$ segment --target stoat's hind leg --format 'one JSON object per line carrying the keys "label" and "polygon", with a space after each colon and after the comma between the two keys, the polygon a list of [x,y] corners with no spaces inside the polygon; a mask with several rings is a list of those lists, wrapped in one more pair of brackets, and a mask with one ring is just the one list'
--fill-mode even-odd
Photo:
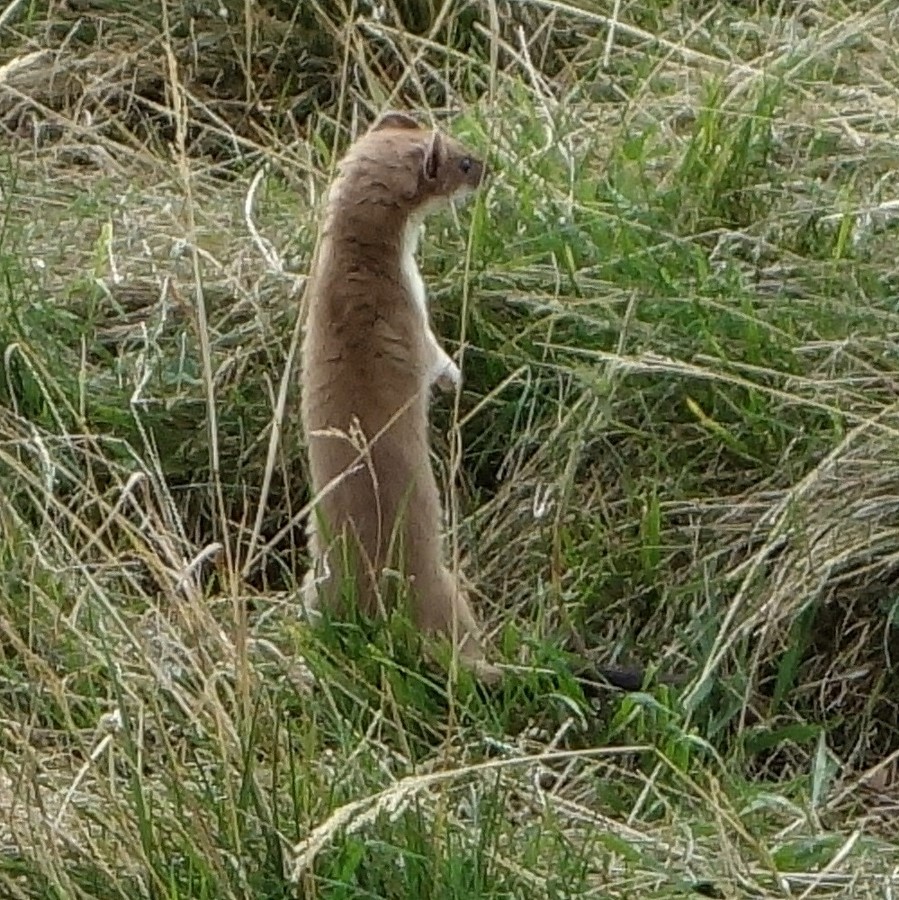
{"label": "stoat's hind leg", "polygon": [[308,515],[306,528],[307,550],[310,559],[310,563],[301,583],[300,594],[300,600],[306,618],[313,622],[319,620],[321,607],[320,589],[330,577],[330,573],[327,559],[323,552],[314,520],[314,511]]}
{"label": "stoat's hind leg", "polygon": [[473,672],[479,680],[488,685],[497,684],[502,677],[502,670],[488,662],[483,642],[481,629],[471,608],[467,594],[448,569],[441,565],[436,577],[427,586],[427,591],[421,591],[416,598],[418,606],[416,612],[419,627],[424,631],[441,634],[451,641],[455,635],[458,642],[459,662]]}

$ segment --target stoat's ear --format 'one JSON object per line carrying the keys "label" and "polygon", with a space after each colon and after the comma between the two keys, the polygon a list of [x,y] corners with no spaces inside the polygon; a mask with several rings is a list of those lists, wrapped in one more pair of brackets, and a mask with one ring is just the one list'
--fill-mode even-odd
{"label": "stoat's ear", "polygon": [[400,111],[388,110],[379,117],[372,126],[371,131],[378,131],[387,128],[410,130],[417,130],[422,126],[411,116]]}
{"label": "stoat's ear", "polygon": [[432,181],[436,179],[438,174],[440,165],[444,157],[444,151],[443,142],[439,131],[434,130],[425,148],[425,152],[423,164],[423,171],[426,179]]}

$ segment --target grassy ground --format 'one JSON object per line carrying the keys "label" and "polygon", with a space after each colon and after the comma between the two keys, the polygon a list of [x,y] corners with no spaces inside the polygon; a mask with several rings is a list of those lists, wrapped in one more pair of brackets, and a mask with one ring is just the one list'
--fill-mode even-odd
{"label": "grassy ground", "polygon": [[[286,67],[276,50],[311,20],[263,20],[252,5],[224,4],[232,24],[178,6],[137,19],[115,6],[10,4],[0,18],[0,491],[0,898],[455,897],[894,896],[899,888],[899,593],[899,270],[895,222],[899,208],[899,15],[893,3],[565,3],[546,0],[492,42],[458,3],[445,7],[434,38],[396,35],[391,12],[330,35],[338,66],[299,58],[298,72],[334,72],[313,91],[262,78]],[[304,459],[296,424],[296,321],[321,188],[351,125],[385,103],[406,59],[403,104],[451,106],[449,127],[488,153],[496,174],[479,202],[431,223],[422,253],[437,329],[466,375],[460,406],[434,401],[435,466],[446,484],[457,546],[499,656],[552,671],[490,697],[422,670],[401,622],[367,634],[345,627],[310,636],[298,618],[293,593],[303,570]],[[640,662],[692,675],[686,687],[588,700],[565,670],[565,652],[583,644],[602,662]],[[219,51],[246,92],[239,104],[207,76]],[[299,10],[323,18],[326,3]]]}

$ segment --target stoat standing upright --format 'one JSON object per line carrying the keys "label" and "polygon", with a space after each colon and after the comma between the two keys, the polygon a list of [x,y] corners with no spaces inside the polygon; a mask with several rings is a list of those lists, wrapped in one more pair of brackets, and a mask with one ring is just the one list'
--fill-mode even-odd
{"label": "stoat standing upright", "polygon": [[307,609],[340,605],[345,577],[360,608],[368,616],[391,604],[392,581],[404,576],[409,587],[413,618],[420,630],[456,638],[461,659],[489,683],[499,679],[501,670],[487,662],[479,625],[463,589],[444,561],[441,500],[429,456],[429,394],[432,383],[451,390],[461,377],[458,367],[438,343],[429,322],[425,287],[414,257],[422,224],[428,214],[476,190],[485,178],[486,165],[457,140],[400,112],[387,112],[349,148],[330,187],[317,251],[306,287],[307,319],[302,351],[301,406],[315,508],[311,511],[307,533],[312,565],[305,577],[302,594]]}

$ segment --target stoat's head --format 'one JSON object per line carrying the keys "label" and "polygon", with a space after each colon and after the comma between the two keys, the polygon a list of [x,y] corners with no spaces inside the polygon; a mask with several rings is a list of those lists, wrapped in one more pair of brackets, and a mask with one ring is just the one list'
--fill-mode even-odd
{"label": "stoat's head", "polygon": [[390,111],[381,115],[365,134],[355,142],[341,162],[341,194],[344,201],[353,204],[365,203],[396,210],[405,216],[421,217],[436,208],[469,195],[481,185],[488,174],[486,164],[460,141],[438,130],[423,127],[412,117],[402,112]]}

